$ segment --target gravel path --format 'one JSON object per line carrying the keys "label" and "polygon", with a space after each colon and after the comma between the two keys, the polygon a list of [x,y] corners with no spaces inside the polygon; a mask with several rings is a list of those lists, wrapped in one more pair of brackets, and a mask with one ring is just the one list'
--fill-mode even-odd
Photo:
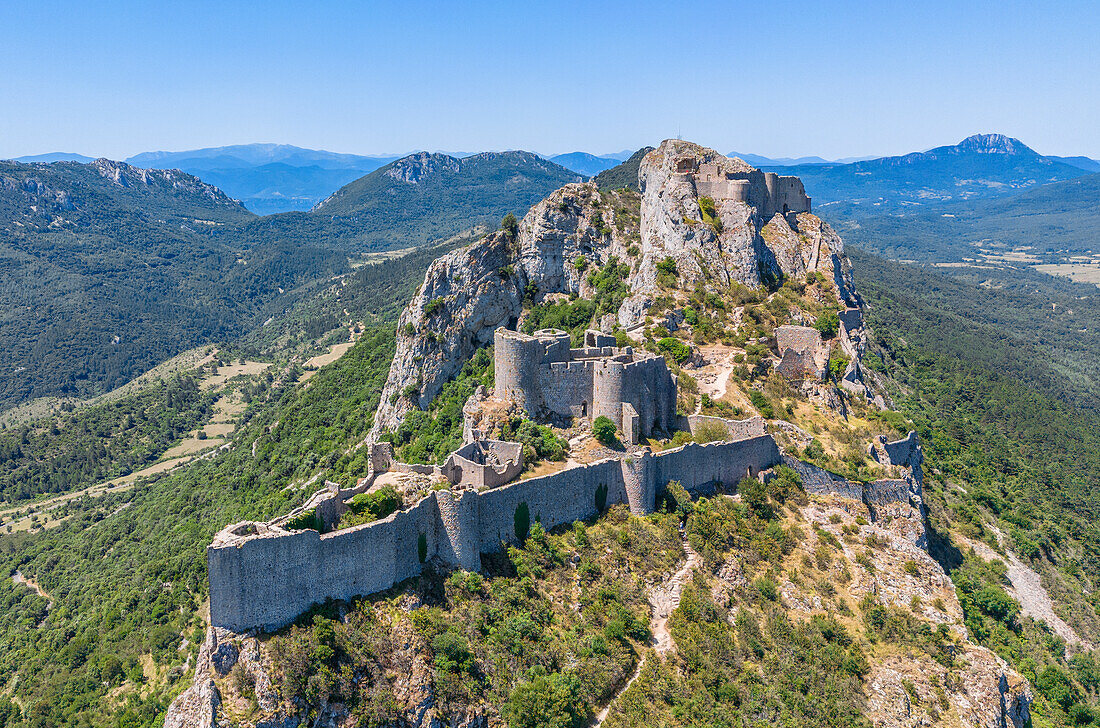
{"label": "gravel path", "polygon": [[[678,607],[684,586],[691,577],[694,570],[702,566],[702,559],[691,547],[682,535],[682,546],[687,557],[683,565],[665,581],[651,589],[648,598],[652,611],[650,625],[654,650],[657,656],[662,657],[675,647],[668,627],[668,620],[673,611]],[[638,677],[650,653],[646,652],[642,656],[630,678],[597,714],[593,726],[600,726],[606,719],[613,704],[632,684]]]}

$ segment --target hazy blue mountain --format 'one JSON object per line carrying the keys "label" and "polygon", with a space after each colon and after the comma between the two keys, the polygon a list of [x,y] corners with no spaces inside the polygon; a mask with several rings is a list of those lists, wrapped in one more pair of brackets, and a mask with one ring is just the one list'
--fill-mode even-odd
{"label": "hazy blue mountain", "polygon": [[615,166],[621,161],[614,158],[597,156],[586,152],[573,152],[553,156],[548,159],[553,162],[587,177],[592,177],[607,169]]}
{"label": "hazy blue mountain", "polygon": [[1079,168],[1088,172],[1100,172],[1100,161],[1083,156],[1079,156],[1061,157],[1048,155],[1046,158],[1051,161],[1058,162]]}
{"label": "hazy blue mountain", "polygon": [[817,209],[831,203],[846,203],[835,213],[843,215],[852,205],[894,208],[905,205],[924,204],[1009,195],[1032,186],[1074,178],[1086,174],[1083,169],[1045,158],[1018,140],[999,134],[973,135],[956,145],[939,147],[926,151],[847,164],[815,164],[774,167],[775,171],[800,176]]}
{"label": "hazy blue mountain", "polygon": [[394,160],[396,156],[368,156],[337,153],[279,144],[248,144],[174,152],[147,152],[128,158],[127,163],[146,168],[174,168],[193,174],[220,188],[258,214],[307,210],[345,184]]}
{"label": "hazy blue mountain", "polygon": [[94,158],[75,153],[67,152],[52,152],[42,154],[17,157],[9,161],[28,163],[76,162],[83,163],[87,163],[92,162]]}
{"label": "hazy blue mountain", "polygon": [[628,160],[635,152],[634,150],[626,149],[617,152],[599,155],[596,155],[602,158],[615,160],[621,162]]}
{"label": "hazy blue mountain", "polygon": [[795,158],[784,157],[778,158],[772,158],[760,155],[749,153],[734,152],[729,152],[727,156],[732,157],[737,157],[748,163],[758,167],[767,166],[785,166],[819,164],[828,164],[829,161],[817,156],[811,156]]}
{"label": "hazy blue mountain", "polygon": [[[323,168],[357,168],[373,164],[378,166],[394,159],[397,155],[366,156],[308,149],[291,145],[259,143],[216,147],[174,152],[160,151],[140,153],[124,161],[135,166],[151,168],[178,168],[179,163],[194,160],[238,160],[241,165],[256,166],[280,162],[293,166],[319,166]],[[220,161],[217,166],[225,166]]]}

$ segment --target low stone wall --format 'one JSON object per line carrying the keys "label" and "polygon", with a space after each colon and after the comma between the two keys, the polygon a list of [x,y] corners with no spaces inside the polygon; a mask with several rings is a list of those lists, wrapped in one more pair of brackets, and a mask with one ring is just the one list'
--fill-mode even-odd
{"label": "low stone wall", "polygon": [[819,495],[835,495],[860,501],[872,508],[901,503],[905,503],[919,509],[922,507],[920,484],[912,479],[880,479],[867,484],[854,483],[841,476],[784,454],[783,464],[798,473],[806,492]]}
{"label": "low stone wall", "polygon": [[727,439],[734,440],[741,440],[766,434],[766,422],[763,417],[756,416],[741,420],[734,420],[711,416],[701,415],[689,415],[686,419],[686,427],[692,435],[697,435],[707,425],[722,427],[727,434]]}
{"label": "low stone wall", "polygon": [[[601,508],[625,502],[634,513],[651,513],[667,482],[675,479],[691,492],[711,492],[717,484],[732,485],[780,462],[780,453],[772,437],[763,435],[739,441],[692,444],[655,454],[646,450],[621,459],[609,459],[484,491],[434,491],[412,507],[375,522],[325,534],[310,530],[289,532],[275,524],[239,523],[222,530],[207,549],[211,624],[233,630],[274,629],[289,623],[313,604],[329,599],[346,599],[384,590],[420,573],[426,560],[436,559],[444,568],[479,569],[481,552],[490,552],[517,540],[517,521],[524,510],[530,524],[538,522],[547,529],[597,515]],[[329,497],[344,500],[344,491]]]}

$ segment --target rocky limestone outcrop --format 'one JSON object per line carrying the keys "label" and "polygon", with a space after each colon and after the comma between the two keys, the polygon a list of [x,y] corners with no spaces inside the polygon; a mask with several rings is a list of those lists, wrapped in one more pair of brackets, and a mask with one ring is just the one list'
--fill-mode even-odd
{"label": "rocky limestone outcrop", "polygon": [[[629,331],[643,322],[654,299],[661,294],[658,264],[668,258],[675,260],[681,288],[690,290],[698,284],[720,291],[735,283],[751,286],[820,271],[836,283],[838,305],[859,305],[841,238],[825,223],[807,211],[773,211],[781,206],[764,173],[743,162],[689,142],[669,139],[645,156],[639,169],[640,223],[633,228],[614,211],[639,202],[615,198],[626,193],[600,193],[593,183],[568,184],[532,208],[523,219],[514,238],[502,230],[440,258],[430,266],[423,285],[400,316],[396,352],[370,436],[397,428],[408,410],[425,407],[477,349],[490,343],[496,326],[515,327],[527,295],[537,302],[554,293],[590,297],[594,291],[575,262],[582,254],[589,267],[603,265],[613,257],[632,264],[627,283],[630,294],[617,312],[598,322],[607,331],[616,324]],[[715,217],[705,223],[699,197],[713,201]],[[796,195],[802,188],[795,178],[781,178]],[[702,174],[720,179],[718,183],[702,180]]]}
{"label": "rocky limestone outcrop", "polygon": [[[658,263],[671,256],[686,287],[697,285],[724,287],[734,282],[753,287],[785,277],[804,277],[808,271],[821,271],[834,278],[843,301],[855,296],[841,238],[828,225],[808,211],[784,213],[771,208],[779,206],[766,183],[766,174],[739,159],[730,159],[713,150],[683,140],[667,140],[643,159],[638,173],[642,197],[642,259],[631,287],[638,297],[657,295]],[[700,198],[707,198],[713,205],[713,216],[700,206]]]}
{"label": "rocky limestone outcrop", "polygon": [[[800,520],[813,526],[800,548],[808,556],[830,551],[819,532],[827,532],[841,549],[824,568],[823,578],[837,590],[831,601],[845,600],[850,606],[868,598],[888,607],[906,611],[927,623],[948,628],[955,664],[951,670],[922,651],[886,649],[869,654],[869,671],[862,682],[866,698],[865,716],[878,728],[906,728],[925,725],[958,725],[979,728],[1022,728],[1029,724],[1032,695],[1029,682],[989,649],[972,644],[963,622],[963,612],[949,576],[927,552],[913,526],[924,523],[918,506],[901,501],[890,504],[890,514],[876,513],[869,506],[845,497],[817,497],[801,508]],[[782,600],[789,609],[807,615],[831,612],[826,593],[804,577],[797,580],[783,579],[781,585]],[[737,572],[727,566],[716,574],[720,585],[733,592],[744,579],[726,580],[724,574]]]}
{"label": "rocky limestone outcrop", "polygon": [[589,266],[601,266],[613,256],[626,257],[627,233],[615,226],[608,235],[595,223],[606,222],[606,210],[595,216],[601,205],[600,193],[592,183],[573,183],[558,190],[530,210],[520,223],[514,238],[504,231],[496,232],[473,244],[445,255],[432,263],[421,287],[399,318],[397,348],[371,434],[396,428],[410,408],[426,406],[445,383],[456,374],[477,349],[490,343],[497,326],[514,327],[522,310],[523,298],[530,290],[539,301],[549,294],[592,295],[592,288],[575,262],[582,254]]}

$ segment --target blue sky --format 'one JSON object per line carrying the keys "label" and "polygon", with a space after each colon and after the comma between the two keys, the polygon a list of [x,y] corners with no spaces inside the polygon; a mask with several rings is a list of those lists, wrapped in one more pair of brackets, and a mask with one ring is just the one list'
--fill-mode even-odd
{"label": "blue sky", "polygon": [[900,153],[950,143],[976,132],[1005,132],[1048,154],[1100,156],[1100,2],[978,2],[954,1],[880,2],[458,2],[161,2],[3,0],[0,9],[0,158],[59,150],[119,158],[150,150],[171,150],[263,141],[366,154],[428,149],[463,151],[521,148],[542,152],[623,150],[678,135],[716,148],[778,156],[820,155],[829,158]]}

